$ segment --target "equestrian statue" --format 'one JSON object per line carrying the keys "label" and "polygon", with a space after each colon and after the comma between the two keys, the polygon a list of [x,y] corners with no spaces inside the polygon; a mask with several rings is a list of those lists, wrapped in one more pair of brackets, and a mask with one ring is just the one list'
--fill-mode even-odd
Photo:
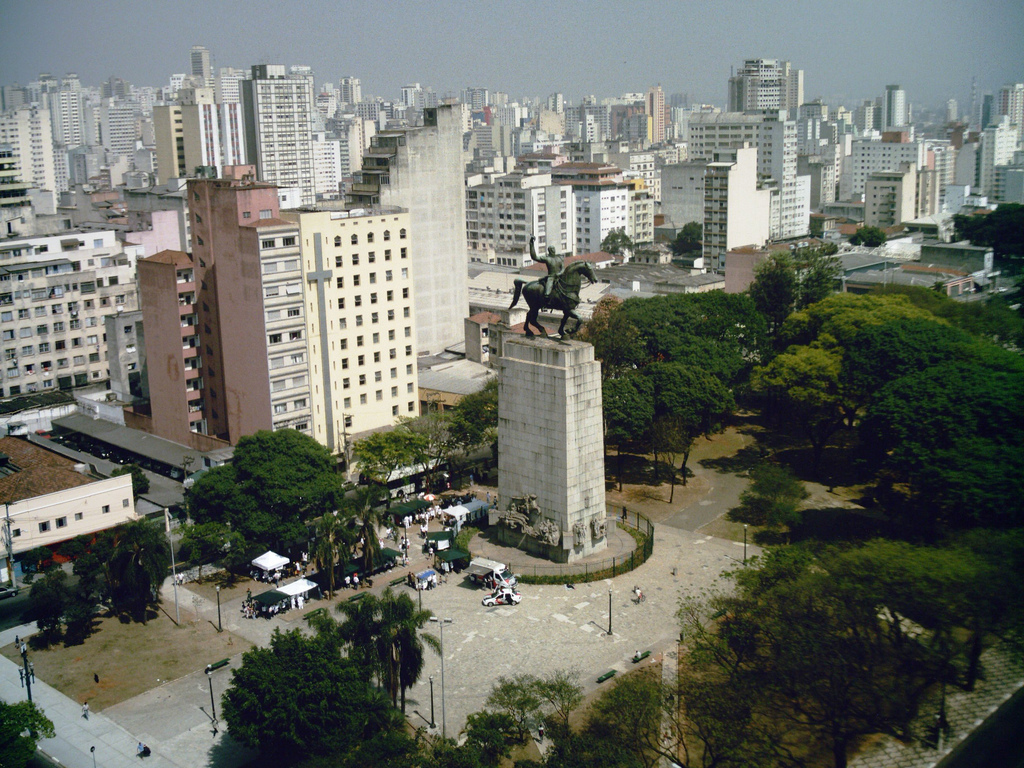
{"label": "equestrian statue", "polygon": [[[522,295],[529,307],[524,327],[526,337],[531,337],[535,335],[530,329],[534,326],[542,335],[547,336],[547,329],[538,322],[538,314],[543,309],[561,310],[563,315],[558,331],[560,337],[570,336],[576,333],[582,325],[582,320],[575,310],[580,302],[579,292],[582,284],[582,278],[586,277],[590,283],[598,282],[594,270],[588,262],[578,261],[565,268],[563,256],[556,254],[554,247],[548,247],[546,254],[537,255],[535,245],[535,236],[530,236],[530,256],[548,267],[548,275],[532,282],[521,278],[514,280],[514,297],[509,309],[515,307]],[[575,321],[571,331],[565,330],[569,317]]]}

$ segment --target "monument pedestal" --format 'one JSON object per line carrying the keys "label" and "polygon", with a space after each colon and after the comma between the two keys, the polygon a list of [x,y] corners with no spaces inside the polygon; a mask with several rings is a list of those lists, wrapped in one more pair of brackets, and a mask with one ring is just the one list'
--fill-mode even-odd
{"label": "monument pedestal", "polygon": [[[503,542],[559,562],[573,562],[607,547],[601,373],[591,344],[577,341],[519,337],[505,339],[499,377],[499,423],[498,428],[499,510],[491,515]],[[512,504],[521,510],[513,527],[497,520]]]}

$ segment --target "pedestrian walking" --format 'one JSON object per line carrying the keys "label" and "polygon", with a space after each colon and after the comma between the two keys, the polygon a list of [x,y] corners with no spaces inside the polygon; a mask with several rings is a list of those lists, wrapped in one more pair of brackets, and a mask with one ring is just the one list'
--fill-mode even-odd
{"label": "pedestrian walking", "polygon": [[94,673],[94,681],[97,685],[99,682],[99,678],[98,674]]}
{"label": "pedestrian walking", "polygon": [[82,707],[82,717],[88,720],[89,716],[89,704],[86,700]]}

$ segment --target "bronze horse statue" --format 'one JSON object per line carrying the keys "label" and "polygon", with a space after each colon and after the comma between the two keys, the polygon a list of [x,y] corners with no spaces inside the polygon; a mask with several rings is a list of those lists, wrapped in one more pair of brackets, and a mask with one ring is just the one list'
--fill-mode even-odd
{"label": "bronze horse statue", "polygon": [[[533,325],[542,335],[547,336],[547,330],[538,321],[538,315],[541,309],[561,310],[563,315],[558,331],[560,337],[575,334],[582,325],[582,320],[575,310],[580,301],[579,293],[582,283],[582,278],[586,277],[591,284],[599,281],[591,265],[585,261],[577,261],[566,267],[562,273],[557,276],[550,296],[545,298],[542,280],[529,281],[519,278],[514,281],[515,289],[510,309],[516,306],[521,296],[525,299],[529,307],[524,327],[526,337],[531,337],[535,335],[530,329]],[[565,331],[568,318],[574,319],[575,323],[571,331]]]}

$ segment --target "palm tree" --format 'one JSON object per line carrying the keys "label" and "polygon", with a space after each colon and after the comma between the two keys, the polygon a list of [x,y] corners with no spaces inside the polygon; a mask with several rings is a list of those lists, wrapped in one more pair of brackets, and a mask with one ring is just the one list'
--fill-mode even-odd
{"label": "palm tree", "polygon": [[363,667],[367,679],[374,674],[397,708],[400,692],[402,712],[405,712],[405,693],[418,679],[422,672],[424,643],[439,652],[440,644],[436,637],[420,632],[432,614],[429,610],[418,610],[407,593],[396,594],[389,586],[379,598],[371,594],[357,603],[341,603],[336,610],[346,617],[339,629],[339,634],[349,646],[349,655]]}
{"label": "palm tree", "polygon": [[377,529],[383,525],[386,513],[375,506],[380,499],[381,489],[377,486],[357,486],[354,500],[351,502],[357,524],[359,536],[363,539],[362,549],[363,565],[364,572],[372,573],[375,564],[379,561],[380,546]]}
{"label": "palm tree", "polygon": [[115,608],[128,610],[138,619],[146,622],[146,607],[156,599],[170,560],[170,551],[168,542],[162,531],[147,520],[142,519],[122,524],[114,529],[114,539],[110,562],[112,592]]}
{"label": "palm tree", "polygon": [[318,520],[315,528],[316,540],[312,554],[312,560],[318,571],[322,572],[327,568],[328,580],[328,597],[333,599],[335,567],[339,554],[342,526],[336,512],[326,514]]}

